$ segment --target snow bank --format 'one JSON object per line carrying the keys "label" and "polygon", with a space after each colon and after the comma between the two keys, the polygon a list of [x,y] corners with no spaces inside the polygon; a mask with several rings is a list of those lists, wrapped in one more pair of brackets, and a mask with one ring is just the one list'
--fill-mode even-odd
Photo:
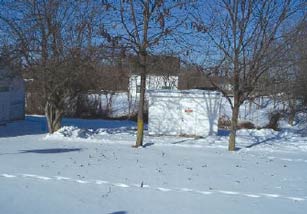
{"label": "snow bank", "polygon": [[[52,134],[47,134],[45,138],[47,140],[56,140],[73,142],[74,141],[84,142],[97,143],[117,143],[121,144],[125,141],[125,143],[128,143],[128,141],[123,140],[126,139],[125,135],[129,135],[132,136],[136,129],[135,127],[129,127],[107,128],[100,128],[95,130],[93,129],[79,128],[75,126],[65,126],[56,132]],[[120,135],[117,142],[115,141],[111,141],[110,137],[114,136],[118,136],[116,135]],[[108,140],[107,141],[106,136],[108,136]]]}
{"label": "snow bank", "polygon": [[[255,130],[245,129],[238,130],[237,135],[237,148],[242,151],[256,151],[277,152],[275,151],[284,152],[291,152],[296,151],[307,152],[307,140],[295,127],[291,129],[290,128],[279,131],[268,129]],[[47,140],[52,140],[74,142],[98,143],[117,144],[126,144],[133,145],[136,137],[136,127],[99,128],[95,130],[93,129],[79,128],[75,126],[65,126],[53,134],[49,134],[44,138]],[[161,136],[159,137],[149,136],[147,131],[145,131],[145,136],[144,143],[146,147],[147,145],[154,146],[168,146],[196,148],[201,148],[222,149],[227,150],[228,144],[228,133],[220,132],[215,136],[209,136],[202,138],[193,138],[170,136]]]}
{"label": "snow bank", "polygon": [[[38,135],[47,140],[54,140],[60,142],[74,142],[95,143],[118,144],[123,144],[134,145],[136,137],[136,123],[128,120],[91,120],[64,118],[63,123],[64,127],[53,134],[47,134],[46,119],[41,116],[27,116],[26,120],[6,124],[8,125],[0,128],[0,136],[8,138],[27,135],[35,141]],[[265,151],[272,152],[276,151],[287,152],[292,152],[296,151],[307,152],[306,124],[301,122],[293,126],[288,126],[284,120],[281,126],[281,131],[274,131],[270,129],[252,130],[248,130],[242,129],[237,131],[237,146],[242,151]],[[219,130],[218,134],[214,136],[206,136],[202,138],[192,138],[172,136],[149,136],[147,130],[145,130],[144,144],[156,146],[201,148],[220,149],[227,150],[228,144],[228,139],[229,131],[223,130]]]}

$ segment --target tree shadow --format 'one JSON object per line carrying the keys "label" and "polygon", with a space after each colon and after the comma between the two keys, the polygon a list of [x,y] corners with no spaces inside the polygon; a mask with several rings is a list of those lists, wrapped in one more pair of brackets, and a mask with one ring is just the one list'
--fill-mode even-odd
{"label": "tree shadow", "polygon": [[106,130],[117,132],[115,131],[120,131],[128,129],[129,130],[135,130],[136,128],[136,122],[135,122],[131,120],[118,120],[112,119],[114,120],[100,119],[88,119],[68,118],[63,118],[62,121],[62,125],[65,126],[75,126],[81,129],[94,129],[92,130],[101,129],[108,129]]}
{"label": "tree shadow", "polygon": [[250,133],[249,135],[254,138],[254,140],[255,142],[247,146],[244,147],[247,148],[251,148],[261,144],[266,144],[270,141],[276,140],[280,140],[284,138],[281,137],[282,133],[283,132],[279,131],[278,134],[272,137],[266,138],[267,139],[262,139],[258,136],[254,135]]}
{"label": "tree shadow", "polygon": [[115,211],[117,212],[107,213],[108,214],[127,214],[129,212],[125,211]]}
{"label": "tree shadow", "polygon": [[46,121],[44,117],[25,116],[25,120],[22,120],[10,122],[9,122],[4,126],[0,126],[0,137],[13,137],[27,135],[32,135],[43,134],[47,133],[48,130],[46,125]]}
{"label": "tree shadow", "polygon": [[[73,126],[89,132],[93,132],[99,129],[104,129],[109,134],[115,134],[124,132],[133,133],[135,132],[136,128],[135,122],[128,120],[111,120],[91,119],[93,120],[85,119],[81,119],[63,118],[62,123],[63,126]],[[26,116],[25,120],[10,122],[5,125],[0,127],[0,137],[12,137],[28,135],[46,134],[48,131],[46,117],[42,116]]]}
{"label": "tree shadow", "polygon": [[[299,127],[296,131],[295,129],[295,133],[296,133],[302,136],[302,137],[306,137],[307,135],[307,121],[303,120],[303,122],[302,122],[303,124],[297,124],[298,128]],[[287,131],[291,131],[291,128],[284,128],[283,130]]]}
{"label": "tree shadow", "polygon": [[218,121],[220,110],[221,102],[220,93],[216,91],[215,92],[211,91],[205,94],[205,108],[207,112],[207,116],[209,124],[209,135],[212,135],[217,133],[218,131]]}
{"label": "tree shadow", "polygon": [[[177,141],[170,143],[173,144],[179,144],[184,143],[191,140],[192,139],[185,139]],[[194,138],[194,140],[198,139],[200,138]]]}
{"label": "tree shadow", "polygon": [[230,135],[230,131],[228,130],[223,129],[219,129],[217,133],[218,136],[226,137]]}
{"label": "tree shadow", "polygon": [[53,154],[60,153],[75,152],[79,152],[83,150],[80,148],[53,148],[51,149],[43,149],[27,150],[20,150],[20,153],[29,153],[46,154]]}
{"label": "tree shadow", "polygon": [[149,147],[155,144],[153,143],[147,143],[143,145],[143,148]]}
{"label": "tree shadow", "polygon": [[[249,133],[249,136],[252,137],[253,141],[254,142],[246,146],[237,147],[236,146],[235,151],[238,151],[242,149],[243,148],[251,148],[261,144],[271,144],[268,142],[276,140],[281,140],[286,138],[284,137],[282,137],[282,131],[279,131],[278,134],[274,135],[267,138],[263,139],[263,136],[258,136],[252,133]],[[230,135],[230,131],[228,130],[220,129],[219,128],[217,136],[228,137]]]}

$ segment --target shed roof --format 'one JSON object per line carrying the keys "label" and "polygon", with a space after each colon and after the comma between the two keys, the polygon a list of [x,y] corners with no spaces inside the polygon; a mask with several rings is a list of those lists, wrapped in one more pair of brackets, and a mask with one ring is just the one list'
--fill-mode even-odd
{"label": "shed roof", "polygon": [[194,98],[198,97],[201,98],[210,96],[210,98],[215,98],[213,97],[219,98],[221,97],[221,93],[217,91],[207,90],[192,89],[190,90],[148,90],[148,92],[149,96],[154,97],[177,97]]}

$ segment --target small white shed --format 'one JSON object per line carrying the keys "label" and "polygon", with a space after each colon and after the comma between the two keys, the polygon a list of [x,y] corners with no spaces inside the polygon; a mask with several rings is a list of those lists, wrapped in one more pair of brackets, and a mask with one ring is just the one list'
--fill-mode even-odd
{"label": "small white shed", "polygon": [[152,91],[148,91],[149,97],[149,110],[148,129],[150,135],[168,135],[191,136],[206,136],[216,134],[218,129],[218,121],[221,99],[221,94],[215,91],[195,90],[154,90]]}

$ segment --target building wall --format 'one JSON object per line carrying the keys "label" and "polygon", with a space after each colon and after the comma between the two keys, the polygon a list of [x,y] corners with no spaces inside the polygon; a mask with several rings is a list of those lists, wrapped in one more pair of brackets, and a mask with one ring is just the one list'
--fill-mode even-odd
{"label": "building wall", "polygon": [[0,125],[5,124],[8,120],[9,122],[9,92],[1,91],[0,94]]}
{"label": "building wall", "polygon": [[10,88],[10,98],[11,96],[10,103],[10,112],[9,110],[10,120],[12,121],[17,120],[21,120],[25,118],[25,84],[23,79],[19,78],[15,78],[15,79],[11,81]]}
{"label": "building wall", "polygon": [[3,124],[7,122],[16,120],[20,120],[24,119],[25,115],[25,88],[23,79],[19,78],[16,78],[12,80],[8,79],[0,81],[0,124],[2,123]]}

